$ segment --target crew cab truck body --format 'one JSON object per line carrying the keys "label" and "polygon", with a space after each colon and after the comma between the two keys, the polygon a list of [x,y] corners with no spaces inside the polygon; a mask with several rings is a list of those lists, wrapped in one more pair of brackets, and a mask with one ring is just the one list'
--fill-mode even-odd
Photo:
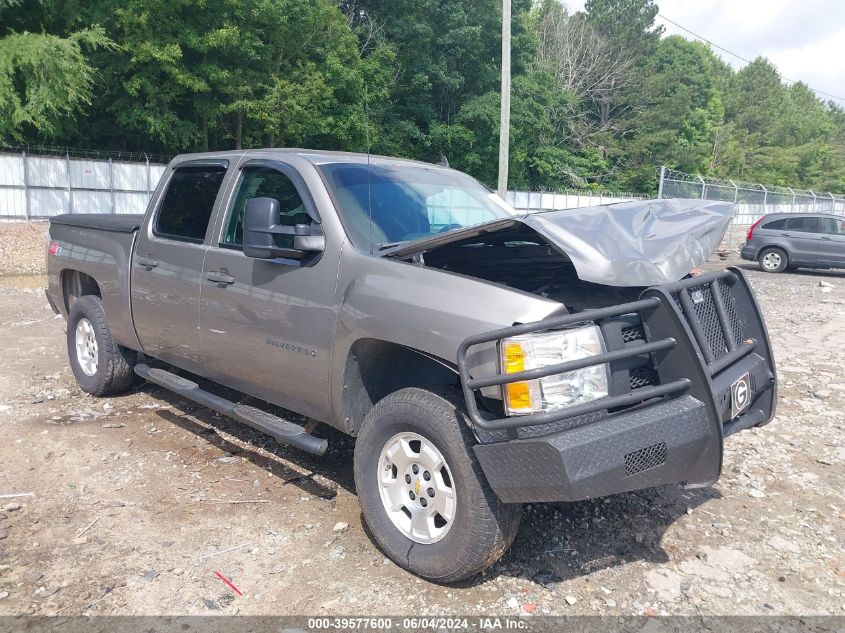
{"label": "crew cab truck body", "polygon": [[[450,582],[473,575],[496,561],[514,539],[523,503],[579,500],[670,483],[705,487],[720,477],[723,438],[739,430],[768,423],[774,413],[777,381],[768,336],[751,289],[739,269],[692,276],[685,274],[710,254],[723,233],[730,210],[720,203],[659,201],[520,216],[468,176],[448,168],[390,158],[303,150],[251,150],[179,156],[169,165],[143,216],[58,215],[49,225],[49,303],[68,320],[68,351],[73,372],[83,389],[98,396],[118,393],[132,386],[133,373],[309,452],[324,454],[327,441],[312,434],[313,429],[267,413],[259,402],[276,405],[355,436],[355,479],[364,517],[381,547],[398,564],[433,581]],[[214,394],[218,384],[256,398],[257,406],[237,404]]]}

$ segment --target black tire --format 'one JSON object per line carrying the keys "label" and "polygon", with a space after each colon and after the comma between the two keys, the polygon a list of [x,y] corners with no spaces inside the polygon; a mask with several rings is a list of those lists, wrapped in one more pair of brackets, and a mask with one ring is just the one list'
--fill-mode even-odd
{"label": "black tire", "polygon": [[[521,505],[501,503],[489,486],[471,448],[476,441],[468,427],[461,397],[453,390],[429,390],[418,388],[405,388],[387,396],[377,403],[365,418],[355,445],[354,471],[356,487],[364,519],[381,548],[396,564],[426,579],[440,583],[452,583],[475,575],[496,562],[510,546],[517,531],[521,515]],[[379,491],[378,478],[380,454],[387,442],[397,434],[404,432],[416,433],[435,446],[447,463],[457,501],[453,523],[441,540],[427,544],[413,541],[396,527],[385,509]]]}
{"label": "black tire", "polygon": [[[100,298],[93,295],[84,295],[74,302],[69,313],[67,325],[67,347],[71,368],[78,384],[85,392],[99,397],[113,395],[126,391],[131,387],[134,380],[133,368],[136,362],[136,353],[115,343],[106,322],[105,313]],[[87,319],[91,324],[97,349],[96,371],[90,376],[83,369],[77,354],[76,341],[77,326],[82,319]]]}
{"label": "black tire", "polygon": [[758,265],[763,272],[772,273],[780,273],[784,271],[790,266],[788,257],[786,253],[783,249],[776,247],[767,247],[762,249],[758,256]]}

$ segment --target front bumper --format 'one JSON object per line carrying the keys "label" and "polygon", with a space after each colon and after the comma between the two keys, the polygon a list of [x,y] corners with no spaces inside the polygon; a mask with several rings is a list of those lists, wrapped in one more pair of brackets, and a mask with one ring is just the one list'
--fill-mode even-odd
{"label": "front bumper", "polygon": [[714,432],[704,404],[689,396],[682,397],[549,436],[477,445],[474,450],[491,487],[504,503],[572,501],[598,497],[676,482],[706,485],[718,479],[721,456],[721,441]]}
{"label": "front bumper", "polygon": [[[607,353],[593,358],[598,362],[609,362],[614,389],[609,397],[555,413],[497,419],[477,407],[473,390],[509,381],[511,376],[471,379],[465,363],[468,348],[509,336],[514,327],[467,339],[458,352],[458,364],[470,418],[481,441],[474,450],[491,486],[501,500],[507,503],[573,501],[672,483],[693,487],[711,485],[721,473],[723,438],[736,431],[764,424],[773,418],[776,395],[776,377],[768,334],[747,281],[740,270],[732,269],[646,290],[638,302],[515,327],[523,331],[538,331],[591,320],[600,324],[608,341],[620,315],[634,311],[641,319],[645,340],[610,345]],[[650,362],[657,374],[658,384],[635,389],[619,378],[634,361]],[[738,412],[732,408],[731,390],[738,380],[744,380],[750,391],[745,406]]]}

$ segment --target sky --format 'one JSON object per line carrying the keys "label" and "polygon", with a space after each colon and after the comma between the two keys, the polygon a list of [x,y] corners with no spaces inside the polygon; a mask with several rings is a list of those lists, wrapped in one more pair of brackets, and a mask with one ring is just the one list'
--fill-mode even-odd
{"label": "sky", "polygon": [[[662,15],[720,46],[747,59],[764,56],[774,63],[785,78],[804,82],[814,89],[838,96],[840,104],[845,105],[845,0],[656,0]],[[691,40],[695,37],[658,17],[657,23],[664,25],[666,34],[679,34]],[[745,62],[714,48],[715,53],[736,68],[744,66]],[[564,0],[571,11],[583,10],[583,0]],[[818,95],[827,101],[828,96]]]}

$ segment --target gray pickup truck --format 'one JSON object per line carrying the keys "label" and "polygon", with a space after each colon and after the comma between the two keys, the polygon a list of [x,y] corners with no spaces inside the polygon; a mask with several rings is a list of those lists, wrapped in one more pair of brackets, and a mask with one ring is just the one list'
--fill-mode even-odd
{"label": "gray pickup truck", "polygon": [[[752,291],[740,269],[689,274],[715,250],[730,217],[731,206],[717,202],[658,200],[520,215],[471,177],[443,166],[369,155],[276,149],[179,156],[170,163],[143,216],[62,215],[49,226],[49,302],[66,320],[70,365],[82,390],[101,397],[129,390],[136,375],[308,452],[324,454],[328,443],[313,432],[323,422],[355,438],[354,476],[363,516],[379,545],[397,564],[433,581],[452,582],[474,575],[500,558],[515,537],[523,503],[575,501],[671,483],[692,487],[712,485],[721,473],[724,437],[768,422],[774,414],[777,379],[768,335]],[[220,396],[233,390],[269,406],[251,406]],[[299,414],[302,425],[267,411],[271,404]]]}

